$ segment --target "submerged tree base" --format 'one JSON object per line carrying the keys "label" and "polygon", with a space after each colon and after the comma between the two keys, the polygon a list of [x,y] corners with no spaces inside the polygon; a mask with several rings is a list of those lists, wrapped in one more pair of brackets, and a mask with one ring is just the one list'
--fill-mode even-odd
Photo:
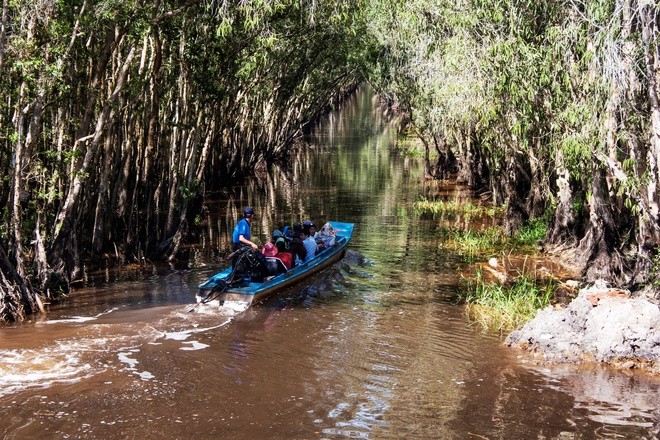
{"label": "submerged tree base", "polygon": [[576,363],[596,361],[627,369],[643,369],[656,374],[660,374],[660,307],[645,298],[631,298],[628,291],[610,288],[605,282],[598,282],[592,286],[581,290],[577,297],[566,307],[548,307],[538,312],[535,318],[519,330],[512,332],[506,339],[507,345],[521,348],[537,354],[543,361]]}

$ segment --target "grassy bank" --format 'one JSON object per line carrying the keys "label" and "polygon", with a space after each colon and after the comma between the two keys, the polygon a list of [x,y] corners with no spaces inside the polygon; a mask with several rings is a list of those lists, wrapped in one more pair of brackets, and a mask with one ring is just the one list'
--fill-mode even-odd
{"label": "grassy bank", "polygon": [[[474,275],[465,276],[465,283],[459,295],[460,300],[467,304],[467,314],[484,328],[508,331],[519,327],[531,319],[539,308],[543,308],[550,304],[554,296],[555,285],[545,277],[541,277],[524,264],[514,270],[515,274],[501,272],[501,261],[516,256],[524,262],[526,256],[537,253],[537,243],[547,234],[547,220],[542,218],[527,222],[515,236],[507,236],[500,227],[494,226],[480,231],[456,229],[444,229],[441,247],[461,256]],[[435,201],[421,200],[414,205],[421,214],[432,215],[447,214],[469,216],[495,216],[503,212],[502,208],[483,206],[453,201]],[[484,275],[485,269],[501,276],[500,281],[489,281]]]}
{"label": "grassy bank", "polygon": [[534,278],[523,274],[505,284],[489,282],[484,282],[480,272],[478,271],[475,282],[469,282],[463,293],[463,297],[467,305],[466,310],[469,317],[486,329],[496,329],[500,331],[508,331],[518,328],[533,318],[538,310],[549,305],[554,295],[554,287],[553,283],[539,284]]}
{"label": "grassy bank", "polygon": [[504,212],[504,208],[477,204],[460,200],[429,200],[425,198],[422,198],[414,203],[414,209],[421,215],[430,215],[435,216],[443,214],[454,215],[458,215],[472,217],[484,216],[493,217]]}

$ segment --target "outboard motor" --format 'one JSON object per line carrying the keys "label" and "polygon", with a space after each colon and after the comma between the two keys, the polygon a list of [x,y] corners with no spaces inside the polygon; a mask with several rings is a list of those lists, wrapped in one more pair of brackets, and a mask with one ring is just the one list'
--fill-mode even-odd
{"label": "outboard motor", "polygon": [[262,282],[267,275],[266,258],[259,250],[254,251],[245,246],[245,250],[241,249],[235,258],[233,264],[233,271],[231,276],[232,284],[238,284],[246,278],[250,278],[251,281]]}

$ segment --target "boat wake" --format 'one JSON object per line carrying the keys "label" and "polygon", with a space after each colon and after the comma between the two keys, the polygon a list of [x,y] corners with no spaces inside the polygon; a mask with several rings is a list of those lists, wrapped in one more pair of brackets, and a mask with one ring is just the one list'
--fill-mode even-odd
{"label": "boat wake", "polygon": [[45,388],[57,383],[73,383],[92,376],[99,372],[91,365],[83,361],[81,353],[71,350],[71,346],[61,345],[45,353],[40,350],[29,349],[25,350],[0,350],[0,398],[30,388]]}
{"label": "boat wake", "polygon": [[[194,314],[188,313],[179,306],[132,311],[114,308],[92,316],[77,316],[38,323],[35,327],[27,326],[13,331],[11,339],[6,338],[0,341],[0,397],[16,394],[27,390],[42,389],[59,384],[70,384],[90,379],[97,375],[115,372],[136,376],[145,382],[157,379],[156,374],[141,367],[140,360],[148,345],[177,344],[180,351],[193,351],[207,349],[209,345],[201,335],[225,326],[231,322],[237,314],[244,310],[238,305],[226,304],[220,307],[199,307]],[[48,332],[39,332],[39,340],[29,348],[24,348],[30,341],[35,342],[34,329],[49,323]]]}
{"label": "boat wake", "polygon": [[222,307],[228,311],[232,311],[237,314],[243,312],[249,308],[250,306],[249,304],[244,302],[238,301],[231,301],[227,300],[223,303]]}
{"label": "boat wake", "polygon": [[119,309],[116,307],[100,313],[96,315],[92,316],[75,316],[68,318],[53,320],[48,320],[40,322],[40,324],[44,324],[49,325],[63,323],[83,323],[97,320],[101,317],[109,314]]}

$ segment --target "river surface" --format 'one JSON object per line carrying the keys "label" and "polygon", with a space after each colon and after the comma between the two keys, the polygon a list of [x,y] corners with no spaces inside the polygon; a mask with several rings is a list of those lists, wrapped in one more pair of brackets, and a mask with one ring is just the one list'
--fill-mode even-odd
{"label": "river surface", "polygon": [[[484,228],[494,221],[488,218],[422,218],[412,206],[422,196],[468,201],[469,193],[455,184],[426,182],[420,159],[395,155],[396,128],[382,113],[369,90],[363,90],[310,135],[311,146],[297,154],[291,162],[233,189],[210,195],[186,260],[172,267],[145,266],[88,272],[76,290],[64,302],[50,305],[48,315],[39,320],[0,329],[0,435],[5,439],[261,439],[497,439],[651,439],[660,436],[660,380],[637,371],[621,372],[606,367],[539,365],[529,355],[503,346],[501,335],[485,332],[465,317],[464,307],[454,302],[462,277],[471,268],[441,246],[444,228]],[[356,226],[346,261],[327,269],[321,277],[289,289],[272,299],[243,311],[226,308],[193,307],[195,286],[224,265],[234,222],[245,204],[256,207],[252,234],[262,244],[276,227],[299,220],[355,222]]]}

